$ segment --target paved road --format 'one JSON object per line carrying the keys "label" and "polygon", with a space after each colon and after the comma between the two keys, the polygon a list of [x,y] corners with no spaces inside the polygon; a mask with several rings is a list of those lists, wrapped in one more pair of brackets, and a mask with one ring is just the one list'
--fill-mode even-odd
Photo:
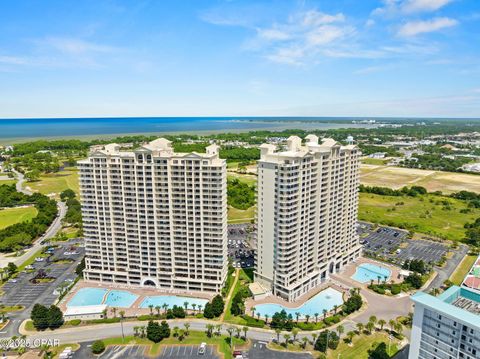
{"label": "paved road", "polygon": [[444,281],[448,279],[458,266],[468,252],[468,247],[462,243],[454,253],[453,257],[447,261],[444,267],[435,267],[434,269],[437,273],[437,275],[428,286],[425,290],[427,292],[434,288],[439,288],[443,285]]}

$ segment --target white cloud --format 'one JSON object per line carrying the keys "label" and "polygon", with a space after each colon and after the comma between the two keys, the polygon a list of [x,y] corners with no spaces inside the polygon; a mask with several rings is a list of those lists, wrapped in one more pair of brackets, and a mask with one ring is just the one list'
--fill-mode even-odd
{"label": "white cloud", "polygon": [[421,12],[425,11],[426,12],[435,11],[443,7],[453,0],[407,0],[403,5],[403,10],[406,12]]}
{"label": "white cloud", "polygon": [[80,39],[73,38],[57,37],[50,37],[37,41],[38,44],[42,44],[53,48],[63,53],[73,55],[83,55],[91,53],[107,53],[112,52],[116,50],[114,47],[103,45],[98,44]]}
{"label": "white cloud", "polygon": [[433,12],[438,10],[452,2],[454,0],[383,0],[383,6],[375,9],[372,13],[373,15],[382,16],[388,16],[406,14],[410,14],[424,12]]}
{"label": "white cloud", "polygon": [[328,14],[315,10],[309,10],[291,14],[285,22],[275,23],[270,26],[257,28],[256,37],[249,41],[249,50],[254,49],[263,53],[264,57],[271,61],[279,63],[294,65],[300,65],[305,63],[311,58],[321,54],[328,56],[328,50],[333,49],[341,44],[343,40],[352,37],[355,33],[355,28],[345,23],[345,17],[342,13],[332,14]]}
{"label": "white cloud", "polygon": [[424,33],[434,32],[442,29],[452,27],[457,25],[459,21],[445,17],[422,21],[411,21],[406,23],[399,28],[398,35],[405,37],[409,37]]}

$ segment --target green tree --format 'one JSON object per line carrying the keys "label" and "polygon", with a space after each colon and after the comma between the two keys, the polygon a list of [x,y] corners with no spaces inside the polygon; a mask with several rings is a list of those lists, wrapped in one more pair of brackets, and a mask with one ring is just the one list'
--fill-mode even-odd
{"label": "green tree", "polygon": [[49,312],[48,308],[42,305],[37,303],[32,309],[31,314],[31,319],[35,328],[38,330],[43,330],[47,329],[49,325],[49,320],[48,322],[49,316]]}
{"label": "green tree", "polygon": [[58,328],[63,325],[64,321],[63,314],[59,307],[56,306],[52,304],[48,310],[48,325],[50,329],[54,329]]}
{"label": "green tree", "polygon": [[153,342],[158,343],[163,339],[160,325],[154,321],[150,320],[147,326],[147,338]]}
{"label": "green tree", "polygon": [[98,340],[94,342],[93,341],[91,348],[93,354],[101,354],[105,349],[105,345],[103,341],[102,340]]}

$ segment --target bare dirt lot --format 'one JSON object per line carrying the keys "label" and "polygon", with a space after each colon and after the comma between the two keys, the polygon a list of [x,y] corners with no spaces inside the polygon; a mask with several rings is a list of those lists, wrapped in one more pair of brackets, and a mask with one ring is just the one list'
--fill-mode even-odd
{"label": "bare dirt lot", "polygon": [[480,176],[476,175],[460,173],[425,170],[396,167],[376,165],[362,164],[360,171],[360,180],[362,184],[370,186],[384,186],[396,189],[406,186],[417,185],[425,187],[429,192],[437,191],[441,191],[445,193],[450,193],[462,190],[480,192]]}

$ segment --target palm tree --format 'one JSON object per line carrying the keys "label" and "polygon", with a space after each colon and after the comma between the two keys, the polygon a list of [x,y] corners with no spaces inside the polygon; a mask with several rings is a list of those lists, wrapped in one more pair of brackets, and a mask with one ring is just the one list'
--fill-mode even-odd
{"label": "palm tree", "polygon": [[157,305],[156,307],[155,305],[155,309],[157,312],[157,316],[160,317],[160,314],[161,306]]}
{"label": "palm tree", "polygon": [[194,314],[195,314],[196,309],[197,305],[196,303],[192,303],[192,306]]}
{"label": "palm tree", "polygon": [[261,313],[259,312],[257,312],[257,319],[260,320]]}
{"label": "palm tree", "polygon": [[372,278],[370,281],[370,285],[373,286],[374,281]]}
{"label": "palm tree", "polygon": [[306,349],[307,344],[309,340],[308,337],[304,337],[302,338],[303,346],[302,344],[303,349]]}
{"label": "palm tree", "polygon": [[206,325],[207,331],[207,336],[210,337],[213,335],[214,325],[212,324],[208,324]]}
{"label": "palm tree", "polygon": [[323,313],[324,321],[326,318],[326,316],[328,312],[327,309],[323,309]]}
{"label": "palm tree", "polygon": [[268,324],[269,315],[267,314],[264,315],[265,319],[265,324]]}
{"label": "palm tree", "polygon": [[117,307],[116,309],[116,307],[112,307],[111,310],[112,313],[114,318],[116,318]]}
{"label": "palm tree", "polygon": [[285,340],[285,345],[287,348],[290,339],[290,335],[289,333],[285,333],[283,336]]}
{"label": "palm tree", "polygon": [[300,314],[301,313],[297,312],[295,314],[296,318],[296,322],[298,323]]}
{"label": "palm tree", "polygon": [[150,310],[150,316],[153,316],[153,308],[154,308],[153,304],[151,304],[148,306]]}
{"label": "palm tree", "polygon": [[371,334],[375,326],[373,322],[369,321],[366,325],[366,328],[369,334]]}
{"label": "palm tree", "polygon": [[165,315],[167,311],[169,306],[167,305],[169,304],[163,303],[162,308],[164,309],[164,313]]}
{"label": "palm tree", "polygon": [[277,343],[280,344],[279,340],[281,332],[281,330],[277,328],[276,330],[275,328],[275,332],[277,336]]}
{"label": "palm tree", "polygon": [[202,305],[198,304],[197,307],[198,305],[198,310],[200,314],[202,311],[202,307],[203,309]]}
{"label": "palm tree", "polygon": [[375,325],[377,322],[377,317],[374,315],[373,315],[369,317],[369,321],[373,323]]}
{"label": "palm tree", "polygon": [[337,309],[338,311],[339,306],[335,304],[333,308],[334,310],[334,314],[337,314]]}
{"label": "palm tree", "polygon": [[234,330],[234,328],[232,327],[227,327],[226,330],[229,335],[230,339],[230,348],[232,348],[232,338]]}
{"label": "palm tree", "polygon": [[173,328],[173,336],[176,337],[178,336],[179,328],[180,327],[176,326]]}
{"label": "palm tree", "polygon": [[242,330],[244,333],[244,338],[246,341],[247,335],[247,333],[249,329],[247,326],[243,326],[242,329]]}
{"label": "palm tree", "polygon": [[311,315],[307,314],[305,315],[306,323],[308,323],[309,322],[310,316]]}
{"label": "palm tree", "polygon": [[390,329],[393,333],[395,325],[395,321],[394,319],[390,319],[389,322]]}
{"label": "palm tree", "polygon": [[381,284],[380,283],[381,276],[379,274],[377,277],[377,284]]}
{"label": "palm tree", "polygon": [[395,323],[395,331],[400,335],[402,335],[403,327],[403,326],[400,322],[396,322],[398,323]]}
{"label": "palm tree", "polygon": [[138,326],[134,326],[133,331],[134,329],[134,336],[136,337],[138,336],[140,327]]}
{"label": "palm tree", "polygon": [[350,332],[346,332],[348,333],[346,334],[350,343],[352,342],[353,338],[356,334],[354,331],[348,331]]}
{"label": "palm tree", "polygon": [[186,337],[187,336],[189,335],[189,331],[190,325],[189,323],[184,323],[185,333]]}
{"label": "palm tree", "polygon": [[315,321],[316,325],[318,322],[319,313],[314,313]]}
{"label": "palm tree", "polygon": [[313,343],[312,344],[314,345],[318,336],[318,334],[316,333],[312,333],[311,337],[312,336]]}
{"label": "palm tree", "polygon": [[121,327],[122,333],[122,343],[124,340],[124,336],[125,338],[124,333],[123,324],[123,320],[125,316],[125,312],[126,311],[122,310],[119,312],[120,318]]}
{"label": "palm tree", "polygon": [[341,336],[344,332],[344,326],[342,325],[338,325],[337,328],[337,332],[340,339]]}
{"label": "palm tree", "polygon": [[384,326],[386,323],[387,322],[383,319],[379,319],[381,320],[378,320],[378,324],[380,325],[380,329],[383,330]]}
{"label": "palm tree", "polygon": [[141,326],[140,330],[141,332],[141,337],[144,338],[146,334],[146,326]]}
{"label": "palm tree", "polygon": [[185,335],[185,331],[182,329],[181,328],[178,332],[178,337],[179,341],[182,341],[184,339]]}
{"label": "palm tree", "polygon": [[358,330],[359,334],[361,334],[364,328],[364,324],[362,323],[357,323],[356,326]]}
{"label": "palm tree", "polygon": [[255,317],[255,313],[256,309],[257,308],[253,307],[251,309],[253,319]]}
{"label": "palm tree", "polygon": [[299,332],[299,329],[297,328],[293,328],[291,332],[292,332],[293,340],[294,341],[296,341],[296,338]]}
{"label": "palm tree", "polygon": [[239,327],[235,327],[236,335],[237,338],[240,338],[241,330],[241,328]]}
{"label": "palm tree", "polygon": [[222,326],[223,325],[219,324],[215,326],[216,328],[216,335],[219,336],[220,336],[222,328]]}
{"label": "palm tree", "polygon": [[186,301],[182,304],[184,304],[185,311],[189,310],[188,309],[189,302],[187,301]]}

